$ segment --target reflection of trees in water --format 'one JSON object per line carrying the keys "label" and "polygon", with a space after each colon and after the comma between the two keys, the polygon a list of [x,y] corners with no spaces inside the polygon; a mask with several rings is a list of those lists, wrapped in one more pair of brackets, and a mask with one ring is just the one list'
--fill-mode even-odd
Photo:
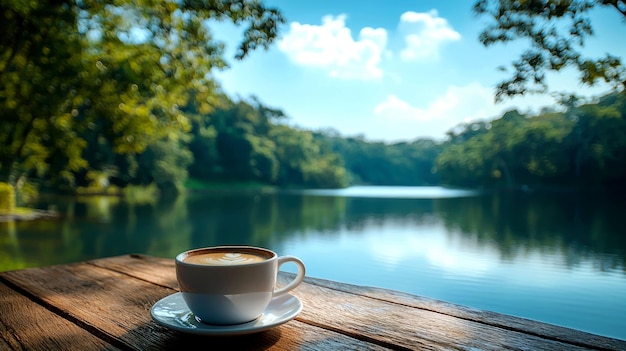
{"label": "reflection of trees in water", "polygon": [[305,235],[311,231],[315,231],[320,234],[335,232],[341,223],[341,218],[344,212],[343,205],[344,200],[330,197],[309,197],[273,194],[229,193],[190,197],[188,206],[193,224],[192,244],[197,247],[211,245],[245,244],[269,247],[272,242],[289,236],[300,235]]}
{"label": "reflection of trees in water", "polygon": [[569,268],[589,262],[596,270],[604,271],[626,268],[626,239],[621,235],[619,218],[624,211],[624,205],[611,199],[572,194],[545,195],[522,193],[503,193],[485,196],[444,199],[351,198],[327,196],[286,195],[226,196],[203,208],[205,221],[212,225],[218,239],[221,232],[232,233],[235,242],[265,246],[276,240],[299,235],[319,235],[334,236],[347,231],[357,235],[374,226],[386,227],[395,222],[402,225],[418,225],[443,223],[449,233],[466,245],[497,247],[503,260],[512,260],[521,255],[541,253],[559,256]]}
{"label": "reflection of trees in water", "polygon": [[245,244],[269,247],[290,237],[323,236],[330,237],[348,232],[357,236],[377,227],[439,225],[443,223],[450,237],[462,245],[497,248],[503,260],[512,260],[523,255],[535,254],[558,255],[569,268],[590,263],[597,271],[626,270],[626,239],[621,230],[626,204],[607,198],[568,194],[551,195],[506,193],[476,197],[437,199],[356,198],[277,193],[269,194],[243,192],[180,196],[145,205],[129,204],[116,198],[102,199],[94,198],[53,200],[59,211],[65,215],[62,219],[16,223],[0,237],[0,255],[10,258],[10,266],[0,259],[0,270],[46,265],[131,253],[142,253],[171,258],[177,253],[192,247],[232,244]]}
{"label": "reflection of trees in water", "polygon": [[188,198],[189,217],[192,223],[191,247],[236,244],[254,244],[250,241],[255,235],[255,230],[262,231],[262,223],[256,229],[253,220],[255,216],[257,197],[244,194],[239,195],[229,194],[217,194],[210,196],[196,196]]}
{"label": "reflection of trees in water", "polygon": [[361,231],[367,227],[387,225],[394,222],[405,223],[418,223],[422,224],[433,220],[433,200],[427,199],[402,199],[380,198],[349,198],[346,214],[346,226],[348,230],[355,232]]}
{"label": "reflection of trees in water", "polygon": [[16,223],[13,219],[5,222],[0,221],[0,253],[0,271],[13,270],[25,268],[24,260],[19,249],[20,244],[17,238]]}
{"label": "reflection of trees in water", "polygon": [[323,196],[303,196],[295,195],[293,196],[283,196],[275,199],[279,205],[277,221],[277,232],[286,237],[294,235],[306,235],[311,232],[315,232],[315,235],[330,236],[334,236],[345,222],[346,202],[346,198]]}
{"label": "reflection of trees in water", "polygon": [[0,261],[0,271],[2,271],[77,261],[81,259],[81,253],[82,245],[80,232],[73,230],[65,222],[53,219],[42,220],[14,221],[6,223],[0,223]]}
{"label": "reflection of trees in water", "polygon": [[[0,270],[49,265],[131,253],[147,253],[164,257],[172,257],[176,253],[186,249],[190,230],[184,199],[170,199],[150,204],[129,204],[116,197],[94,196],[88,197],[51,199],[63,216],[59,219],[16,222],[14,226],[14,247],[11,266],[0,263]],[[0,245],[0,253],[12,252]],[[42,206],[48,206],[47,200]]]}
{"label": "reflection of trees in water", "polygon": [[366,228],[377,226],[383,227],[394,221],[405,223],[408,221],[416,223],[422,223],[432,219],[432,200],[370,198],[299,195],[288,195],[274,198],[278,205],[279,219],[276,227],[276,232],[283,236],[288,237],[294,235],[307,235],[311,233],[315,235],[330,236],[335,236],[346,231],[358,235],[364,232]]}
{"label": "reflection of trees in water", "polygon": [[504,260],[510,260],[519,255],[524,255],[534,252],[550,254],[559,254],[567,267],[573,267],[590,261],[594,268],[603,271],[619,269],[626,271],[626,237],[622,234],[620,217],[625,209],[623,202],[613,198],[571,193],[549,194],[500,193],[489,196],[466,198],[437,200],[436,205],[437,215],[441,217],[450,232],[459,231],[480,244],[498,247]]}
{"label": "reflection of trees in water", "polygon": [[177,251],[186,249],[190,230],[184,198],[167,198],[157,202],[141,204],[136,204],[119,201],[110,204],[106,209],[94,208],[95,198],[88,201],[81,199],[73,203],[74,209],[69,211],[74,216],[73,220],[66,222],[73,230],[81,233],[82,253],[84,258],[102,257],[132,253],[149,253],[157,256],[172,257]]}

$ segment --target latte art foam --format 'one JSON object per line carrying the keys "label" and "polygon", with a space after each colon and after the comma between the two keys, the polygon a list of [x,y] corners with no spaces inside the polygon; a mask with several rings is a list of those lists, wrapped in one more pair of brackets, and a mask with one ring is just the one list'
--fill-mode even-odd
{"label": "latte art foam", "polygon": [[217,252],[215,253],[208,253],[189,256],[183,261],[190,263],[197,264],[222,266],[229,265],[238,265],[255,263],[264,261],[266,258],[257,255],[245,253],[223,252]]}

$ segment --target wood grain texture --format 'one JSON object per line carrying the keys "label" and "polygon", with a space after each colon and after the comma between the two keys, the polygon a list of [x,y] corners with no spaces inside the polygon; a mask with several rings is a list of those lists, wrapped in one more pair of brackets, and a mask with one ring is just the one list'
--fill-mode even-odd
{"label": "wood grain texture", "polygon": [[[626,342],[548,324],[466,307],[408,294],[381,289],[357,286],[307,277],[304,284],[296,289],[293,293],[303,300],[306,307],[297,320],[382,345],[410,349],[431,349],[436,350],[461,349],[502,350],[512,348],[535,350],[626,350]],[[155,263],[169,270],[160,276],[159,282],[177,288],[173,260],[137,256],[123,256],[95,263],[146,279],[151,279],[151,268]],[[293,278],[293,274],[280,272],[279,281],[281,285]],[[130,270],[132,259],[142,261]]]}
{"label": "wood grain texture", "polygon": [[0,283],[0,350],[40,350],[44,351],[55,350],[120,350],[115,347],[49,310],[21,295],[3,283]]}
{"label": "wood grain texture", "polygon": [[298,289],[298,294],[307,308],[301,313],[299,320],[350,335],[358,335],[368,338],[382,340],[386,343],[396,345],[410,349],[447,350],[524,350],[567,351],[592,349],[540,337],[455,317],[434,311],[417,308],[373,298],[331,289],[319,285],[303,284]]}
{"label": "wood grain texture", "polygon": [[[149,310],[156,301],[177,291],[161,284],[168,282],[172,266],[161,267],[150,263],[143,265],[140,260],[132,259],[125,263],[113,258],[110,263],[115,267],[119,263],[132,272],[143,276],[147,279],[138,279],[131,275],[105,268],[106,263],[100,265],[84,263],[30,269],[1,273],[0,278],[22,289],[26,295],[42,304],[49,306],[69,320],[79,324],[88,331],[118,345],[123,349],[136,350],[180,350],[183,345],[193,346],[200,342],[223,345],[227,349],[274,350],[312,350],[341,349],[386,350],[382,347],[315,326],[294,321],[268,331],[247,336],[227,337],[213,337],[190,335],[171,330],[155,323],[150,317]],[[133,263],[138,263],[137,269],[133,268]],[[149,280],[154,280],[161,283],[155,284]]]}
{"label": "wood grain texture", "polygon": [[[64,349],[53,342],[41,343],[40,339],[60,340],[66,343],[74,339],[74,332],[88,336],[84,349],[165,350],[205,345],[210,349],[296,350],[534,350],[574,351],[587,350],[626,350],[626,342],[533,321],[465,307],[394,291],[356,286],[307,277],[304,283],[291,292],[303,301],[304,309],[296,319],[266,332],[236,337],[210,337],[180,333],[161,326],[153,322],[148,311],[157,300],[178,291],[173,260],[140,255],[125,255],[73,264],[29,269],[0,273],[0,349],[20,349],[24,340],[35,349]],[[15,316],[25,314],[40,315],[52,321],[52,330],[37,329],[15,320]],[[280,272],[279,286],[293,278],[293,274]]]}
{"label": "wood grain texture", "polygon": [[[392,302],[408,306],[436,312],[506,329],[517,331],[550,339],[588,347],[593,349],[626,350],[626,341],[598,335],[537,321],[469,307],[392,290],[352,285],[326,280],[307,277],[306,281],[311,284],[327,287],[333,289]],[[295,274],[285,273],[285,279],[289,279]]]}

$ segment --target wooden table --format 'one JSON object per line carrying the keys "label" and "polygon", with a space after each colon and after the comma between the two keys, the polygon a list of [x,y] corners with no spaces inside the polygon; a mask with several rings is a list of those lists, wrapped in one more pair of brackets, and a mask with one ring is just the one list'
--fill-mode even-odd
{"label": "wooden table", "polygon": [[[0,273],[0,350],[181,350],[199,345],[204,349],[301,350],[538,350],[626,350],[626,341],[613,339],[556,326],[486,311],[478,310],[393,291],[362,287],[309,278],[292,293],[302,301],[304,308],[297,318],[265,332],[240,336],[208,336],[189,334],[171,330],[156,323],[151,318],[150,309],[160,299],[176,292],[178,288],[173,260],[140,255],[126,255],[71,264],[27,269]],[[285,282],[292,274],[281,272],[280,281]]]}

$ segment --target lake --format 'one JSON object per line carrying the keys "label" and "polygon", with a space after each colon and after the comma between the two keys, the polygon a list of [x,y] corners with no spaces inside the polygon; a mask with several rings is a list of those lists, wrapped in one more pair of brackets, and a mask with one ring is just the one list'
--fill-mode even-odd
{"label": "lake", "polygon": [[[169,258],[189,248],[229,244],[243,244],[267,247],[283,255],[296,255],[306,263],[308,276],[401,291],[464,305],[547,322],[626,340],[626,233],[624,229],[626,202],[623,197],[594,194],[542,194],[530,192],[486,194],[438,187],[351,187],[337,190],[288,190],[277,192],[225,191],[191,194],[147,204],[132,204],[115,197],[42,198],[36,207],[47,208],[52,205],[62,214],[61,219],[0,223],[0,271],[71,262],[130,253],[140,253]],[[288,264],[284,270],[294,271]]]}

